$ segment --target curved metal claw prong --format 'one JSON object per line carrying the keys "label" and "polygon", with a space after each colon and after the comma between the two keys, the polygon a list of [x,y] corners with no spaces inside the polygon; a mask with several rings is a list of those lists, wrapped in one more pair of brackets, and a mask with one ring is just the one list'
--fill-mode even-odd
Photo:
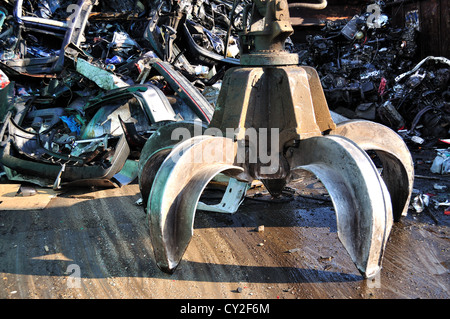
{"label": "curved metal claw prong", "polygon": [[233,165],[235,152],[233,141],[227,138],[207,136],[196,136],[181,143],[172,150],[161,165],[155,177],[150,193],[147,206],[150,226],[150,234],[157,264],[160,269],[171,274],[176,269],[193,235],[193,225],[195,213],[200,196],[207,184],[219,173],[224,173],[234,177],[242,172],[242,168]]}
{"label": "curved metal claw prong", "polygon": [[338,124],[336,128],[330,132],[330,134],[343,136],[348,138],[354,142],[361,148],[366,151],[372,150],[376,152],[382,164],[383,169],[382,173],[382,177],[389,191],[392,201],[394,220],[398,221],[401,216],[406,216],[413,188],[414,176],[414,168],[412,158],[407,146],[399,135],[389,128],[381,124],[364,120],[350,120]]}
{"label": "curved metal claw prong", "polygon": [[206,128],[202,123],[196,122],[181,121],[169,123],[161,127],[152,135],[148,139],[145,143],[142,149],[138,164],[138,174],[139,186],[142,198],[144,208],[147,208],[148,197],[155,177],[162,163],[174,147],[181,142],[186,140],[193,136],[201,135]]}
{"label": "curved metal claw prong", "polygon": [[300,141],[299,147],[295,149],[290,159],[291,169],[303,169],[314,173],[322,182],[331,196],[337,217],[338,236],[358,269],[366,277],[372,277],[379,271],[384,250],[392,225],[392,211],[389,193],[376,168],[367,154],[349,139],[339,136],[326,136],[324,137],[313,137]]}

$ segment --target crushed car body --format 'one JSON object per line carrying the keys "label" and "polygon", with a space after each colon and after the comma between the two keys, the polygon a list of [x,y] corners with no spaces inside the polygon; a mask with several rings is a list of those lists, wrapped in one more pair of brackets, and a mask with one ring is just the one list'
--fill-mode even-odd
{"label": "crushed car body", "polygon": [[2,149],[1,164],[24,175],[33,175],[55,183],[94,180],[109,181],[121,170],[130,154],[127,138],[123,133],[120,118],[125,122],[133,122],[137,132],[143,135],[152,133],[153,125],[176,120],[176,115],[167,99],[158,88],[152,85],[138,85],[109,91],[100,98],[95,98],[81,109],[43,108],[37,109],[36,104],[29,104],[30,108],[36,108],[26,114],[24,118],[13,119],[10,112],[4,123],[2,134]]}

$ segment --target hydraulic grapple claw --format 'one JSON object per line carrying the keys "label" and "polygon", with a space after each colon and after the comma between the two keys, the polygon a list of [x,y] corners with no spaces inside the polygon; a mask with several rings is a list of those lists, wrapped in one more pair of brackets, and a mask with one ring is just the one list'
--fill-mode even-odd
{"label": "hydraulic grapple claw", "polygon": [[[372,277],[379,271],[393,221],[406,212],[412,189],[413,168],[410,154],[400,137],[393,131],[381,125],[366,121],[351,121],[336,125],[331,117],[317,72],[312,68],[298,66],[298,56],[284,52],[284,41],[292,32],[286,0],[255,0],[249,29],[243,30],[241,58],[241,65],[226,72],[213,116],[208,127],[228,137],[195,136],[177,145],[173,143],[169,146],[159,140],[164,134],[146,142],[154,146],[141,164],[140,187],[147,204],[152,242],[158,267],[167,272],[173,272],[182,258],[193,234],[193,221],[199,198],[204,188],[217,173],[224,173],[242,182],[263,181],[272,195],[276,196],[289,180],[296,169],[312,171],[322,182],[330,194],[337,216],[338,236],[359,271],[366,277]],[[366,151],[375,150],[384,166],[381,175]],[[196,161],[196,156],[207,156]]]}

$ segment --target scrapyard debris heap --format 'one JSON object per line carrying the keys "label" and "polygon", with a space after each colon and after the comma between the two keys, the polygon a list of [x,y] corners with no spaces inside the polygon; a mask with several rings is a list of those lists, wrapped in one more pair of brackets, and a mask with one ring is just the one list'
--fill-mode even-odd
{"label": "scrapyard debris heap", "polygon": [[[4,17],[0,36],[1,102],[2,129],[1,162],[7,177],[12,180],[26,181],[56,188],[67,182],[99,186],[124,185],[137,177],[137,160],[144,141],[159,127],[175,121],[190,121],[197,120],[208,123],[214,109],[194,86],[170,64],[160,60],[142,36],[149,19],[139,17],[141,8],[145,13],[146,7],[138,5],[137,11],[122,13],[121,9],[132,8],[135,3],[129,2],[124,6],[80,0],[74,3],[67,1],[22,1],[9,2],[1,9]],[[139,29],[140,33],[136,35],[135,29]]]}
{"label": "scrapyard debris heap", "polygon": [[[136,175],[135,164],[144,141],[159,127],[175,121],[200,119],[206,125],[211,117],[223,75],[228,68],[239,65],[240,49],[238,34],[243,28],[244,17],[249,18],[251,1],[185,0],[180,1],[140,0],[105,1],[97,0],[3,0],[0,9],[0,116],[2,120],[2,162],[8,178],[58,186],[65,182],[83,181],[101,185],[124,184]],[[318,71],[330,109],[350,118],[360,118],[378,121],[400,132],[406,140],[447,138],[449,127],[449,66],[446,58],[429,58],[422,63],[417,58],[416,30],[412,27],[398,29],[391,25],[387,16],[382,15],[376,28],[368,28],[368,14],[364,12],[350,20],[328,22],[320,34],[310,35],[305,43],[286,42],[287,48],[299,55],[301,65],[314,66]],[[18,136],[27,135],[35,146],[31,147],[27,141],[18,142]],[[84,174],[82,168],[89,168],[102,174]],[[152,108],[153,103],[161,105],[161,110]],[[117,151],[122,142],[127,145]],[[122,131],[126,137],[120,142]]]}
{"label": "scrapyard debris heap", "polygon": [[378,20],[370,20],[371,13],[366,12],[366,8],[362,8],[362,12],[349,20],[328,21],[320,33],[306,36],[306,43],[294,43],[289,46],[290,50],[299,54],[301,64],[315,67],[319,73],[330,109],[349,118],[361,118],[380,122],[403,134],[407,142],[416,135],[422,142],[427,139],[435,142],[436,138],[445,139],[449,137],[450,124],[450,60],[443,57],[428,57],[423,60],[418,59],[418,32],[414,24],[401,28],[391,25],[388,15],[381,14]]}
{"label": "scrapyard debris heap", "polygon": [[[262,36],[252,29],[246,43],[239,43],[236,34],[240,30],[246,33],[245,21],[259,22],[266,14],[248,19],[250,1],[109,1],[7,0],[2,10],[0,72],[3,87],[0,92],[0,111],[2,119],[0,161],[9,179],[29,181],[58,188],[65,183],[96,185],[123,185],[143,175],[140,185],[150,215],[151,235],[157,237],[160,230],[168,241],[154,247],[160,269],[175,270],[192,235],[193,218],[201,192],[208,182],[219,173],[229,171],[230,184],[236,183],[233,205],[225,212],[235,212],[252,179],[266,179],[266,188],[278,195],[290,177],[290,168],[310,169],[327,184],[343,218],[338,220],[346,248],[360,271],[369,277],[379,271],[381,259],[393,220],[405,215],[412,188],[413,167],[409,153],[401,138],[383,126],[358,120],[335,126],[321,90],[322,85],[332,109],[341,105],[365,118],[380,120],[397,130],[409,126],[418,130],[432,112],[419,110],[420,104],[410,104],[408,99],[426,98],[429,106],[448,115],[448,95],[441,93],[449,88],[445,70],[447,59],[437,59],[440,69],[420,70],[428,66],[426,61],[415,70],[413,32],[405,30],[394,33],[385,28],[363,29],[364,18],[358,17],[340,26],[327,26],[324,36],[310,37],[302,50],[302,44],[293,44],[296,55],[281,50],[283,55],[267,54],[264,41],[251,43],[252,36]],[[202,129],[215,120],[216,127],[228,128],[223,108],[213,115],[214,108],[201,93],[212,85],[219,84],[226,70],[236,65],[255,66],[253,56],[280,72],[285,69],[302,84],[303,91],[290,90],[286,80],[277,83],[289,94],[278,95],[277,88],[266,78],[252,86],[254,114],[261,115],[264,106],[277,107],[277,103],[266,103],[274,97],[293,112],[283,118],[288,134],[283,137],[282,146],[289,146],[290,156],[280,148],[276,154],[289,169],[277,175],[259,172],[259,167],[237,167],[231,162],[191,169],[184,166],[190,152],[199,148],[220,145],[222,138],[204,135],[194,137],[196,143],[173,163],[164,159],[168,156],[173,159],[181,146],[171,149],[176,142],[170,139],[173,127],[195,128],[194,120],[200,120]],[[285,35],[291,32],[287,7],[273,9],[278,24],[280,10],[288,20],[278,25],[284,36],[276,41],[277,49],[284,46]],[[376,146],[388,174],[381,176],[364,150]],[[225,95],[241,94],[242,86],[230,89],[229,81],[218,102],[224,103]],[[164,221],[176,221],[178,227],[159,229],[158,204]],[[171,200],[160,196],[167,184],[172,193],[185,191],[184,195]],[[300,117],[297,105],[289,104],[290,93],[305,106]],[[448,132],[448,118],[441,116],[435,121]],[[299,68],[297,58],[319,70],[320,78],[312,67]],[[316,124],[317,119],[326,119],[314,127],[300,126],[301,121]],[[244,46],[261,46],[256,52],[242,50]],[[393,83],[393,74],[405,76]],[[258,124],[258,116],[254,116],[249,125]],[[148,145],[159,153],[145,152]],[[313,109],[318,106],[322,108],[319,117]],[[223,138],[229,147],[236,141]],[[175,204],[168,213],[166,202]],[[443,98],[444,107],[435,97]],[[254,93],[263,87],[264,94]],[[430,88],[436,81],[442,85]],[[241,172],[249,175],[238,179]],[[281,60],[289,56],[289,64]],[[375,134],[363,136],[362,131]],[[304,152],[298,151],[301,144]]]}

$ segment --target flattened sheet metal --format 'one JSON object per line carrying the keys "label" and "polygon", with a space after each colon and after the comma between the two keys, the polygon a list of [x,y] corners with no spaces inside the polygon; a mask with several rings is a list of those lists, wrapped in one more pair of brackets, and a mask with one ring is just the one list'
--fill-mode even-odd
{"label": "flattened sheet metal", "polygon": [[197,208],[206,211],[218,212],[223,213],[230,213],[232,214],[236,212],[243,201],[245,197],[246,191],[250,188],[250,184],[246,182],[241,182],[234,178],[230,178],[226,189],[223,197],[220,203],[214,205],[206,204],[202,202],[198,202]]}

